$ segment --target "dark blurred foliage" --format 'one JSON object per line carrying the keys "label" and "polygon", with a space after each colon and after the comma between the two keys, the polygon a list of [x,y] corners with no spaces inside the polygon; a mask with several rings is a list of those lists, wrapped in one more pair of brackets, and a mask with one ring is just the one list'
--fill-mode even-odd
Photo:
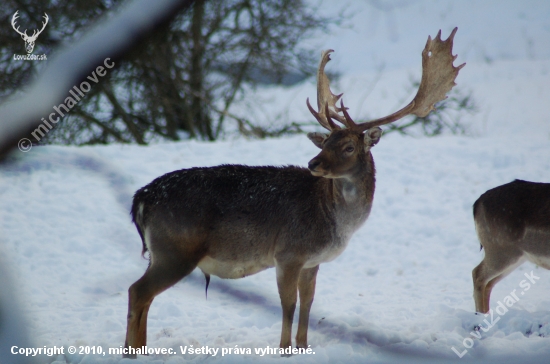
{"label": "dark blurred foliage", "polygon": [[[223,135],[224,127],[228,120],[236,122],[240,131],[247,135],[262,136],[262,128],[247,120],[245,115],[235,115],[228,111],[233,103],[243,99],[247,92],[262,84],[294,84],[314,74],[318,53],[302,47],[303,40],[336,22],[317,16],[315,10],[300,0],[213,0],[209,1],[196,1],[191,11],[177,16],[174,21],[153,34],[139,47],[125,57],[115,70],[110,71],[71,110],[41,142],[84,144],[119,142],[145,144],[154,139],[178,140],[182,138],[216,139]],[[0,6],[0,61],[0,101],[24,88],[33,75],[45,65],[45,61],[14,61],[13,54],[25,54],[24,42],[10,25],[14,12],[19,10],[17,24],[30,35],[34,29],[41,29],[44,12],[49,16],[49,23],[38,39],[33,53],[37,55],[46,53],[50,59],[59,43],[69,43],[86,32],[87,27],[109,12],[116,11],[122,1],[96,0],[66,2],[55,0],[6,0]]]}

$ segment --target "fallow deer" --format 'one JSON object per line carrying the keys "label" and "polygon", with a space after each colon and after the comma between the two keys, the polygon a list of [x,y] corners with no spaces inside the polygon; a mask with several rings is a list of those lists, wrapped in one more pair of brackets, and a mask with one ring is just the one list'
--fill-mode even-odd
{"label": "fallow deer", "polygon": [[516,180],[507,184],[489,190],[480,196],[474,204],[473,209],[476,230],[481,246],[485,251],[484,259],[472,272],[474,288],[474,299],[477,312],[485,313],[489,312],[489,303],[491,291],[496,284],[526,260],[550,270],[550,184]]}
{"label": "fallow deer", "polygon": [[[163,175],[135,193],[131,214],[143,243],[143,254],[149,250],[150,264],[144,275],[129,288],[129,305],[125,348],[146,346],[147,313],[154,297],[199,267],[209,282],[210,274],[223,278],[241,278],[275,266],[278,287],[282,308],[282,328],[280,348],[291,347],[291,329],[298,293],[300,298],[299,321],[296,339],[296,347],[307,348],[307,330],[319,264],[333,260],[343,252],[353,234],[366,220],[371,210],[375,187],[375,165],[370,149],[379,142],[382,132],[378,126],[390,123],[410,114],[426,116],[453,86],[461,66],[453,66],[452,48],[456,27],[447,40],[442,41],[439,32],[434,40],[429,37],[422,55],[422,80],[415,98],[404,108],[386,117],[359,124],[352,120],[343,103],[336,105],[341,96],[332,94],[324,69],[333,50],[323,51],[317,73],[317,111],[307,102],[307,106],[317,120],[329,133],[311,133],[307,136],[322,151],[308,163],[308,169],[295,166],[282,167],[264,166],[222,165],[217,167],[184,169]],[[344,125],[343,129],[333,119]]]}

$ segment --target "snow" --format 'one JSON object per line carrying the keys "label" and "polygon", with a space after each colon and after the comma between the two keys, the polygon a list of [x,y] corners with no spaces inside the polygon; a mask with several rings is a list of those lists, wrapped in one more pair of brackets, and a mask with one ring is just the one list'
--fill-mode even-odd
{"label": "snow", "polygon": [[[213,277],[205,300],[203,276],[198,270],[155,298],[148,317],[148,347],[153,348],[174,348],[179,354],[140,356],[137,361],[122,360],[120,355],[70,354],[38,357],[37,363],[128,363],[241,362],[329,363],[338,362],[416,362],[454,360],[465,351],[462,361],[509,362],[545,362],[550,354],[550,272],[526,262],[496,286],[491,296],[494,318],[474,314],[471,271],[483,259],[472,220],[472,204],[484,191],[517,178],[541,182],[550,182],[550,124],[546,105],[550,94],[550,4],[543,1],[392,1],[350,2],[356,29],[340,31],[322,42],[336,50],[328,67],[342,71],[342,78],[332,89],[343,93],[352,114],[379,116],[392,111],[411,96],[406,88],[410,75],[419,76],[420,51],[428,35],[442,28],[444,38],[456,24],[455,53],[460,54],[455,64],[468,62],[456,81],[461,88],[471,91],[480,111],[467,119],[471,131],[468,136],[408,137],[387,133],[373,149],[377,170],[377,187],[371,216],[338,259],[320,266],[309,328],[309,343],[315,354],[281,358],[277,355],[179,355],[180,346],[224,349],[277,347],[280,337],[281,311],[273,269],[239,280],[223,280]],[[12,314],[0,328],[0,362],[29,362],[29,358],[8,354],[10,346],[29,347],[78,346],[119,348],[125,341],[128,287],[144,273],[148,262],[141,257],[141,242],[128,214],[133,192],[160,175],[181,168],[232,163],[255,165],[305,165],[319,151],[303,134],[279,139],[257,140],[234,139],[213,143],[190,141],[146,146],[122,145],[83,147],[48,146],[34,148],[26,154],[16,151],[0,170],[0,250],[4,274],[0,302],[10,302]],[[289,109],[289,115],[311,119],[303,101],[315,96],[314,84],[308,83],[289,89],[269,89],[257,92],[269,102],[263,110]],[[377,78],[376,61],[388,63],[367,99],[364,88]],[[500,305],[515,289],[520,299],[505,311]],[[12,327],[25,326],[31,344],[26,344],[21,332]],[[519,287],[522,281],[531,282],[529,291]],[[9,295],[5,281],[13,283],[13,293]],[[356,66],[362,57],[368,66]]]}

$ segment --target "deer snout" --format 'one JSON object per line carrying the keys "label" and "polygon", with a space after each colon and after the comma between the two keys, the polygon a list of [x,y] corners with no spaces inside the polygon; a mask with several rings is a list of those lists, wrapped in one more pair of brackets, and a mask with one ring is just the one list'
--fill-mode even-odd
{"label": "deer snout", "polygon": [[311,171],[315,171],[315,170],[321,163],[321,161],[316,158],[315,158],[310,161],[309,161],[308,165],[308,169]]}
{"label": "deer snout", "polygon": [[313,176],[316,176],[321,177],[325,175],[325,170],[324,172],[323,168],[319,166],[322,164],[322,160],[320,158],[316,157],[315,156],[308,164],[308,168]]}

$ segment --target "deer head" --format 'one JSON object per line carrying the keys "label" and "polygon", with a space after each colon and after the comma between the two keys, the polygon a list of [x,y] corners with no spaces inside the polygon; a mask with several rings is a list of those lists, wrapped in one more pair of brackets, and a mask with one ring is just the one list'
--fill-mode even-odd
{"label": "deer head", "polygon": [[[430,36],[422,53],[422,80],[416,95],[410,103],[398,111],[385,117],[359,124],[353,121],[341,100],[339,108],[336,104],[343,94],[336,95],[331,92],[328,78],[324,71],[325,66],[330,60],[330,54],[334,50],[326,50],[322,54],[317,74],[317,101],[318,111],[314,110],[307,98],[306,103],[309,109],[320,125],[329,130],[330,134],[316,133],[309,133],[308,136],[316,146],[322,149],[321,153],[309,162],[309,169],[313,175],[329,178],[340,178],[348,176],[355,165],[355,161],[370,150],[380,139],[382,132],[379,126],[396,121],[410,114],[423,117],[429,114],[434,108],[435,103],[445,99],[448,92],[456,85],[454,81],[459,71],[465,64],[455,67],[452,62],[458,57],[452,55],[453,40],[457,29],[456,27],[445,41],[441,41],[441,30],[434,40]],[[343,128],[336,124],[333,119],[342,124]]]}
{"label": "deer head", "polygon": [[45,22],[41,23],[43,24],[42,29],[38,31],[34,30],[31,36],[26,35],[27,29],[23,32],[19,31],[19,25],[16,29],[16,20],[18,17],[18,11],[12,16],[12,26],[15,31],[20,34],[22,38],[25,42],[25,47],[28,54],[32,53],[34,49],[35,43],[37,38],[42,32],[45,28],[47,24],[49,19],[46,12],[44,16]]}

